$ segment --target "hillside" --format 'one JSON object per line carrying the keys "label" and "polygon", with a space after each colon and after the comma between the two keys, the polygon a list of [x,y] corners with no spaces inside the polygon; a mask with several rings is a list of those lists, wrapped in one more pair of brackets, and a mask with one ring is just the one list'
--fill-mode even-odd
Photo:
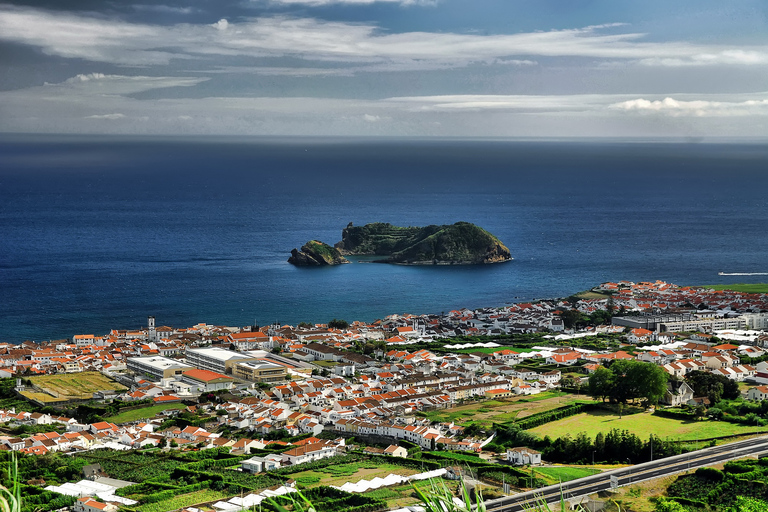
{"label": "hillside", "polygon": [[482,264],[503,262],[511,259],[509,249],[495,236],[474,224],[463,222],[458,222],[452,225],[432,225],[424,227],[400,227],[385,223],[374,223],[355,227],[351,223],[342,231],[342,240],[334,246],[344,255],[365,255],[388,256],[379,262],[419,265],[430,264]]}

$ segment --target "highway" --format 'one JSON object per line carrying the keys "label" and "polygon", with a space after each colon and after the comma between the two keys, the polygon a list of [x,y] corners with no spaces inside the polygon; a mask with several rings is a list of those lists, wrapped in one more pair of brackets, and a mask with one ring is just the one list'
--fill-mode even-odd
{"label": "highway", "polygon": [[619,486],[624,486],[697,468],[755,455],[768,451],[768,436],[762,436],[757,438],[749,439],[715,447],[702,449],[697,451],[609,471],[587,477],[494,500],[486,501],[487,512],[515,512],[522,511],[541,501],[549,503],[560,502],[561,496],[567,499],[583,496],[612,488],[611,477],[615,477]]}

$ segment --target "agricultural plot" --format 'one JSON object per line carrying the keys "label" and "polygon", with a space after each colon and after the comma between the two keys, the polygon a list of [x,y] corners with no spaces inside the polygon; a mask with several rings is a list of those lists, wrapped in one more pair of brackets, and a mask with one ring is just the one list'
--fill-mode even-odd
{"label": "agricultural plot", "polygon": [[768,507],[768,474],[767,459],[745,460],[726,462],[722,471],[711,468],[700,468],[694,473],[681,476],[667,487],[666,494],[670,499],[696,510],[730,511],[734,510],[747,511],[765,511]]}
{"label": "agricultural plot", "polygon": [[511,350],[520,353],[526,353],[535,351],[531,348],[523,348],[511,346],[500,346],[498,347],[493,347],[489,348],[483,347],[478,347],[462,349],[454,349],[453,352],[460,353],[471,353],[476,352],[486,354],[493,354],[493,353],[505,350]]}
{"label": "agricultural plot", "polygon": [[66,399],[85,399],[92,398],[94,392],[107,390],[120,391],[126,390],[127,388],[111,379],[98,372],[84,372],[68,374],[35,376],[29,379],[34,385],[50,395],[57,398]]}
{"label": "agricultural plot", "polygon": [[321,486],[335,486],[340,487],[348,482],[356,482],[363,479],[370,480],[377,477],[383,478],[390,474],[396,474],[404,476],[413,475],[421,471],[396,465],[374,463],[369,461],[361,461],[330,466],[323,468],[294,473],[290,476],[303,487],[310,488]]}
{"label": "agricultural plot", "polygon": [[463,425],[474,423],[484,428],[491,428],[493,423],[504,423],[579,402],[584,400],[584,396],[578,396],[555,392],[545,392],[537,395],[497,400],[491,400],[479,402],[452,408],[429,412],[424,415],[432,421],[448,422],[452,421],[458,424]]}
{"label": "agricultural plot", "polygon": [[159,413],[166,410],[180,410],[185,408],[186,406],[179,403],[173,404],[163,404],[119,412],[117,415],[105,418],[105,420],[116,424],[131,422],[146,418],[152,418]]}
{"label": "agricultural plot", "polygon": [[65,398],[57,398],[53,396],[46,393],[26,391],[24,391],[20,394],[31,401],[41,403],[47,405],[54,404],[60,402],[65,402],[68,400]]}
{"label": "agricultural plot", "polygon": [[149,503],[138,506],[135,510],[138,512],[166,512],[170,510],[177,510],[204,503],[231,498],[231,493],[224,491],[220,491],[208,489],[202,489],[190,493],[182,494],[171,499],[153,503]]}
{"label": "agricultural plot", "polygon": [[580,432],[584,432],[593,439],[599,432],[607,433],[612,429],[626,430],[638,436],[642,439],[647,439],[649,433],[653,433],[663,439],[665,438],[691,441],[755,431],[755,427],[732,424],[727,422],[713,421],[690,421],[656,416],[649,413],[644,413],[624,415],[621,419],[618,414],[602,410],[597,410],[579,414],[533,428],[531,432],[543,437],[549,435],[552,439],[569,435],[573,437]]}

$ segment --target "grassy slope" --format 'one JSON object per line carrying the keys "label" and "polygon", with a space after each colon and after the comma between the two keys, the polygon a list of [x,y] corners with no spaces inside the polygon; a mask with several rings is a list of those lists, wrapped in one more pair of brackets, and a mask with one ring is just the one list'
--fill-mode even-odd
{"label": "grassy slope", "polygon": [[52,375],[46,375],[30,377],[33,384],[44,390],[49,389],[59,394],[76,397],[91,395],[96,391],[109,390],[113,390],[122,391],[127,389],[122,385],[112,380],[98,372],[84,372],[78,373]]}
{"label": "grassy slope", "polygon": [[461,425],[466,425],[470,423],[476,423],[481,426],[490,427],[494,422],[501,423],[564,406],[578,401],[582,401],[587,397],[567,394],[560,395],[556,393],[548,392],[532,396],[497,400],[489,400],[452,408],[428,412],[424,415],[432,421],[448,422],[453,421]]}
{"label": "grassy slope", "polygon": [[759,283],[749,284],[742,283],[738,284],[716,285],[705,285],[700,287],[717,290],[730,290],[747,293],[768,293],[768,283]]}
{"label": "grassy slope", "polygon": [[115,424],[135,421],[146,418],[153,418],[158,413],[167,410],[183,409],[187,406],[179,403],[175,403],[173,404],[163,404],[140,408],[132,410],[124,411],[114,416],[113,416],[104,419]]}
{"label": "grassy slope", "polygon": [[568,434],[573,437],[581,431],[593,438],[600,432],[606,433],[614,428],[628,431],[637,435],[642,439],[647,439],[651,432],[662,438],[667,438],[685,440],[692,440],[715,437],[754,431],[754,427],[737,425],[725,422],[709,421],[684,421],[676,419],[659,417],[646,413],[627,415],[620,419],[618,415],[602,410],[579,414],[534,428],[530,431],[543,437],[548,434],[551,438],[561,437]]}
{"label": "grassy slope", "polygon": [[590,468],[578,467],[553,466],[551,467],[547,467],[535,468],[535,472],[544,478],[548,485],[555,484],[589,476],[600,473],[600,470]]}
{"label": "grassy slope", "polygon": [[486,354],[490,354],[501,351],[506,350],[511,350],[516,352],[521,353],[533,352],[535,350],[531,348],[521,348],[510,346],[502,346],[498,347],[488,348],[482,347],[478,347],[463,349],[455,349],[451,351],[458,353],[469,353],[478,352]]}

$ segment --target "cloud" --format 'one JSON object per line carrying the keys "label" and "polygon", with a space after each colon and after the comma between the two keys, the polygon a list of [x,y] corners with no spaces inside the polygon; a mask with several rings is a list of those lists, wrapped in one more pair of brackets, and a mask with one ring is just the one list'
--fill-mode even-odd
{"label": "cloud", "polygon": [[155,5],[137,4],[132,6],[133,9],[139,11],[146,11],[153,12],[177,14],[181,14],[185,15],[194,13],[199,12],[199,9],[188,7],[180,7],[164,5]]}
{"label": "cloud", "polygon": [[[749,95],[676,95],[668,100],[651,100],[628,94],[546,95],[454,95],[397,97],[373,99],[290,97],[251,97],[137,98],[134,92],[182,84],[191,85],[202,79],[163,77],[129,77],[96,73],[71,78],[60,83],[11,91],[0,91],[0,132],[97,133],[131,134],[302,135],[349,136],[379,135],[396,136],[412,135],[427,136],[524,136],[662,136],[689,135],[768,136],[768,93]],[[684,113],[663,115],[676,110]],[[723,115],[732,116],[724,123]]]}
{"label": "cloud", "polygon": [[166,65],[174,59],[218,59],[225,57],[240,57],[244,66],[254,66],[247,58],[274,57],[290,57],[334,63],[353,63],[386,66],[410,65],[454,67],[476,62],[533,65],[532,57],[578,57],[630,61],[654,66],[719,65],[762,65],[768,62],[768,48],[763,46],[739,47],[734,46],[694,44],[683,42],[646,42],[642,33],[603,33],[607,29],[619,29],[621,24],[593,26],[575,29],[509,34],[463,34],[443,32],[386,33],[374,25],[325,21],[312,18],[293,18],[281,16],[260,17],[234,21],[222,19],[213,24],[179,24],[167,26],[136,23],[81,14],[66,14],[29,8],[2,6],[0,10],[0,39],[34,46],[51,55],[124,65]]}
{"label": "cloud", "polygon": [[418,111],[452,112],[465,111],[507,111],[511,110],[524,111],[553,112],[576,111],[597,111],[601,109],[611,101],[615,101],[622,96],[610,95],[582,94],[584,95],[452,95],[430,96],[398,97],[389,98],[385,101],[405,105],[409,110]]}
{"label": "cloud", "polygon": [[251,0],[251,3],[261,4],[266,3],[281,5],[303,5],[312,7],[316,7],[332,5],[368,5],[376,3],[394,3],[406,6],[434,6],[438,4],[438,0]]}
{"label": "cloud", "polygon": [[123,113],[113,113],[111,114],[95,115],[85,116],[86,119],[109,120],[113,120],[122,119],[126,117]]}
{"label": "cloud", "polygon": [[652,112],[675,116],[696,116],[700,117],[709,116],[723,117],[728,116],[739,116],[768,115],[768,96],[760,99],[750,99],[742,101],[678,100],[668,96],[662,100],[649,100],[641,98],[615,103],[608,106],[609,109],[630,112]]}

